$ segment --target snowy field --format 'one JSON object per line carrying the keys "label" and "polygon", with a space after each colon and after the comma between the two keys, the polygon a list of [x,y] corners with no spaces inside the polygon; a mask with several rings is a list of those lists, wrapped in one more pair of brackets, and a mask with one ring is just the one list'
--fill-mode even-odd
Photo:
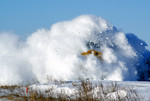
{"label": "snowy field", "polygon": [[[123,81],[117,82],[119,81],[116,82],[118,86],[123,87],[127,87],[128,89],[128,87],[138,92],[136,93],[139,94],[140,99],[141,98],[140,100],[143,101],[150,101],[150,82],[142,82],[136,81],[138,82],[132,81],[125,81],[121,82]],[[78,84],[78,83],[82,83],[78,81],[71,82],[73,81],[70,81],[62,84],[60,83],[53,83],[45,84],[35,85],[29,86],[33,89],[39,90],[45,92],[45,90],[50,89],[48,88],[53,88],[55,92],[60,93],[63,89],[70,97],[70,95],[75,94],[76,89],[72,84],[73,82],[74,84],[74,82]],[[126,96],[127,93],[129,93],[125,91],[127,90],[122,89],[120,93],[122,94],[119,96]],[[108,85],[112,83],[114,81],[103,81],[102,82],[104,85]],[[115,96],[118,94],[111,93],[109,94],[112,96],[112,100],[113,99],[117,98]],[[97,81],[93,81],[93,85],[94,83],[97,84],[99,83]],[[95,91],[96,93],[96,88]]]}
{"label": "snowy field", "polygon": [[[115,90],[107,93],[104,98],[105,100],[109,101],[113,100],[118,101],[118,96],[123,99],[124,98],[128,96],[131,93],[131,98],[136,97],[137,97],[136,100],[132,99],[134,100],[128,99],[124,101],[129,101],[127,100],[135,101],[149,101],[150,99],[150,95],[149,97],[150,91],[150,82],[147,82],[123,81],[124,82],[120,81],[115,82],[113,81],[103,81],[99,82],[95,81],[92,81],[93,90],[92,91],[93,92],[92,95],[95,99],[96,98],[99,96],[97,95],[99,91],[99,86],[93,86],[97,84],[102,84],[108,88],[108,85],[115,86],[109,89],[115,88]],[[16,95],[18,94],[20,96],[24,95],[24,96],[28,97],[32,95],[31,91],[35,91],[39,93],[39,94],[43,94],[46,96],[52,96],[57,98],[59,94],[63,94],[63,96],[66,96],[73,99],[76,98],[76,94],[77,95],[79,90],[77,85],[80,85],[81,83],[81,81],[68,81],[64,82],[54,82],[43,84],[35,84],[28,86],[28,93],[27,91],[26,93],[27,89],[26,87],[17,88],[13,90],[3,88],[5,89],[2,89],[1,87],[0,92],[1,90],[0,97],[5,96]],[[131,92],[134,91],[136,92],[135,95]],[[2,99],[3,101],[5,97],[2,97]],[[108,100],[105,98],[109,98],[109,100]],[[92,92],[90,91],[89,91],[90,94]],[[114,85],[117,84],[117,86]],[[19,96],[15,97],[17,98]],[[77,86],[74,86],[75,85]]]}

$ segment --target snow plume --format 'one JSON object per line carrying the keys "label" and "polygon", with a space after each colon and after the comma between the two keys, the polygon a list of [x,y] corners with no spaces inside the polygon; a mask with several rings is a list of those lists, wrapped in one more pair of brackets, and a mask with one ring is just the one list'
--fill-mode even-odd
{"label": "snow plume", "polygon": [[[47,82],[47,77],[51,77],[58,80],[76,80],[80,78],[84,79],[88,78],[94,80],[116,80],[120,81],[129,80],[138,80],[141,71],[143,67],[146,71],[147,66],[143,63],[145,58],[140,58],[142,57],[148,56],[144,54],[149,54],[149,51],[145,49],[145,41],[140,42],[140,40],[135,35],[131,34],[126,35],[122,32],[118,31],[114,26],[105,20],[99,17],[88,15],[82,15],[70,21],[66,21],[57,23],[52,26],[49,30],[44,29],[40,29],[36,32],[32,33],[26,40],[25,42],[21,42],[17,36],[11,34],[5,33],[0,33],[0,84],[15,84],[19,82],[24,83],[32,81],[32,79],[36,79],[41,82]],[[103,52],[103,59],[101,60],[93,55],[89,55],[85,57],[80,54],[89,50],[92,49]],[[140,70],[136,70],[140,68]]]}

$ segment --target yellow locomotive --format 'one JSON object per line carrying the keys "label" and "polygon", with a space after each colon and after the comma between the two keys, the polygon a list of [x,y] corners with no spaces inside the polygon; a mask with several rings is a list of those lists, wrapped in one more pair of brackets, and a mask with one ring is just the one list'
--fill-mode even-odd
{"label": "yellow locomotive", "polygon": [[91,54],[101,59],[102,59],[102,52],[97,51],[93,50],[89,50],[86,52],[81,53],[81,55],[86,56]]}

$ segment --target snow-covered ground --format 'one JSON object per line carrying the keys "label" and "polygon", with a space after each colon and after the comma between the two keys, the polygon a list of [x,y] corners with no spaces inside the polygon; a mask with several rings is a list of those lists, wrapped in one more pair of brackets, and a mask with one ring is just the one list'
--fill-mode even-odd
{"label": "snow-covered ground", "polygon": [[[16,89],[11,91],[11,89],[0,89],[0,96],[3,96],[11,94],[20,94],[28,96],[31,93],[29,93],[32,89],[32,91],[37,91],[41,93],[46,95],[50,93],[54,96],[58,96],[56,95],[62,93],[64,94],[71,97],[75,97],[78,91],[78,89],[77,85],[80,85],[81,83],[81,81],[69,81],[65,82],[54,82],[42,84],[35,84],[28,86],[28,92],[27,94],[26,91],[26,87],[16,88]],[[109,85],[113,84],[117,84],[118,90],[117,90],[113,92],[107,93],[106,97],[110,98],[111,99],[116,99],[118,95],[119,96],[121,97],[125,97],[129,94],[127,93],[132,93],[128,90],[135,90],[137,92],[138,96],[139,97],[141,101],[150,101],[150,82],[132,81],[120,81],[122,82],[116,81],[99,81],[101,82],[96,81],[92,81],[93,87],[96,84],[103,84],[103,86],[107,87]],[[94,91],[93,91],[95,95],[93,96],[97,97],[98,87],[93,88]],[[133,92],[131,95],[132,96]]]}
{"label": "snow-covered ground", "polygon": [[[99,82],[95,81],[92,81],[92,84],[97,84],[101,83],[105,86],[109,85],[113,83],[116,83],[118,87],[119,87],[123,88],[117,91],[112,93],[108,93],[107,96],[113,98],[111,99],[115,99],[118,95],[119,93],[121,97],[125,97],[129,92],[128,93],[127,89],[131,89],[136,91],[138,95],[141,99],[143,101],[150,101],[150,82],[133,81],[120,81],[122,82],[116,81],[103,81]],[[44,93],[46,90],[53,89],[54,93],[61,93],[62,91],[69,96],[74,95],[77,91],[77,89],[74,85],[73,87],[74,82],[75,84],[79,84],[82,82],[78,81],[67,81],[69,82],[57,83],[59,82],[55,83],[39,84],[37,84],[29,86],[29,90],[31,89],[40,91]],[[96,93],[96,88],[94,89],[95,91]]]}

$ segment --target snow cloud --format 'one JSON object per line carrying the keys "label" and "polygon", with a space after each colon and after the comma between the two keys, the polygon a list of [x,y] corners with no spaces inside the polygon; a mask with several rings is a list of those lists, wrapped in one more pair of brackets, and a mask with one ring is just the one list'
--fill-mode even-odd
{"label": "snow cloud", "polygon": [[[12,34],[6,33],[1,33],[0,36],[0,84],[7,84],[26,83],[36,79],[41,82],[46,82],[46,77],[51,77],[58,80],[76,80],[80,78],[84,79],[89,78],[95,80],[116,80],[120,81],[129,80],[138,80],[140,74],[142,70],[147,70],[148,67],[144,64],[144,62],[149,54],[149,51],[145,49],[145,41],[140,42],[140,40],[133,34],[125,34],[119,31],[110,23],[100,17],[95,16],[91,15],[82,15],[70,21],[59,22],[53,25],[49,30],[45,29],[40,29],[33,33],[23,42],[19,40],[18,36]],[[81,56],[81,53],[89,50],[92,49],[103,52],[103,59],[101,60],[96,57],[92,55],[85,57]],[[137,50],[140,48],[142,51]],[[142,68],[141,70],[138,68]]]}

